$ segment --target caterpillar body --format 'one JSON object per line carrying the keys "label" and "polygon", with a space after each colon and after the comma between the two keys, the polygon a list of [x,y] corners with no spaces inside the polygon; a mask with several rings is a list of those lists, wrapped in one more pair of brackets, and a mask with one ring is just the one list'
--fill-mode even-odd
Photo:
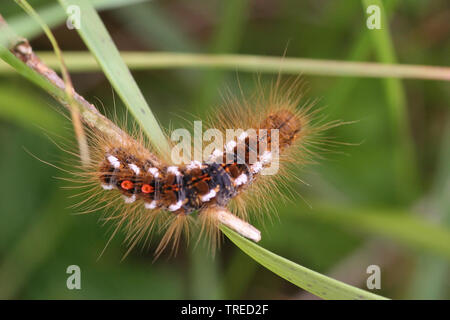
{"label": "caterpillar body", "polygon": [[[204,233],[211,238],[212,249],[218,245],[219,226],[224,220],[220,220],[218,212],[225,208],[230,208],[236,216],[245,221],[249,219],[246,208],[253,203],[259,212],[272,199],[279,188],[270,186],[284,180],[290,180],[291,176],[286,164],[293,163],[302,165],[310,160],[314,147],[328,143],[327,139],[319,137],[323,131],[341,122],[313,123],[318,110],[313,111],[311,102],[299,107],[300,97],[298,82],[284,89],[278,82],[268,90],[261,90],[253,98],[232,98],[215,114],[211,127],[223,132],[230,128],[243,128],[242,134],[232,139],[223,141],[223,149],[215,148],[204,161],[195,160],[179,165],[172,163],[168,156],[156,154],[140,131],[134,134],[124,133],[119,141],[94,130],[88,130],[93,154],[90,164],[81,168],[77,181],[91,187],[79,194],[85,198],[76,205],[87,205],[87,212],[109,207],[107,219],[116,222],[116,231],[122,227],[126,230],[126,240],[129,245],[129,251],[142,239],[147,240],[155,229],[164,230],[164,235],[155,252],[158,257],[171,241],[173,249],[176,253],[183,230],[189,235],[190,226],[197,224],[193,216],[200,219],[200,234]],[[266,176],[260,174],[275,161],[279,161],[280,166],[277,174]],[[254,134],[248,134],[250,128],[254,130]]]}
{"label": "caterpillar body", "polygon": [[[196,210],[200,210],[212,206],[227,206],[230,200],[236,196],[252,182],[266,165],[272,161],[272,153],[269,148],[261,151],[261,137],[256,136],[256,147],[259,152],[250,149],[250,137],[244,132],[236,141],[232,140],[225,145],[225,153],[217,148],[211,156],[213,161],[202,163],[195,160],[185,166],[178,166],[172,165],[163,167],[151,160],[127,153],[123,148],[117,147],[107,151],[104,159],[99,166],[100,180],[104,190],[118,189],[123,195],[125,203],[142,200],[146,209],[163,209],[178,214],[190,214]],[[293,143],[301,129],[301,123],[294,113],[287,110],[281,110],[268,116],[260,125],[259,129],[263,129],[270,145],[271,130],[280,130],[282,143],[280,148],[284,149]],[[242,144],[246,161],[239,163],[237,150],[241,147]],[[253,152],[258,160],[252,164],[248,163]],[[226,159],[232,159],[231,163]]]}

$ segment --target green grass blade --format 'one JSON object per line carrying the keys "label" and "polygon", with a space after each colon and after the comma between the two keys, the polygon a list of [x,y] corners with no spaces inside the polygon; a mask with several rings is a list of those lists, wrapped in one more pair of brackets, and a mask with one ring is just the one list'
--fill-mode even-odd
{"label": "green grass blade", "polygon": [[324,299],[356,299],[381,300],[386,298],[349,285],[321,274],[299,265],[293,262],[275,254],[240,236],[233,231],[226,227],[222,226],[221,229],[232,242],[256,261],[271,271],[283,278],[299,287]]}
{"label": "green grass blade", "polygon": [[106,76],[128,109],[134,117],[153,144],[161,153],[170,154],[170,150],[164,134],[146,102],[134,79],[119,53],[103,23],[91,3],[85,0],[58,0],[66,10],[70,5],[76,5],[80,7],[80,22],[81,28],[77,30],[92,54],[94,55]]}

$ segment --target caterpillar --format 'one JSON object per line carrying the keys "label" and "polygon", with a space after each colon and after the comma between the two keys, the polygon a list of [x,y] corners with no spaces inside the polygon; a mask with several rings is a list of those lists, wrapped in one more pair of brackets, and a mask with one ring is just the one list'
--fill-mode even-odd
{"label": "caterpillar", "polygon": [[[224,133],[231,129],[241,128],[239,135],[224,141],[221,147],[216,147],[203,158],[187,161],[181,164],[175,164],[168,155],[161,155],[156,152],[138,129],[129,134],[124,131],[119,141],[93,129],[88,129],[92,158],[87,166],[80,166],[77,182],[88,188],[79,194],[83,199],[75,206],[85,206],[85,212],[106,208],[109,213],[105,220],[115,222],[116,228],[112,236],[121,228],[125,229],[129,249],[126,254],[142,240],[147,242],[153,231],[163,230],[164,234],[155,252],[157,258],[171,242],[172,251],[176,254],[182,233],[189,237],[191,226],[200,224],[199,235],[205,234],[209,239],[213,250],[219,243],[219,225],[230,220],[236,231],[249,220],[248,207],[254,205],[258,211],[264,211],[263,207],[270,206],[270,200],[276,196],[273,191],[280,190],[276,185],[284,180],[291,180],[294,176],[289,170],[289,164],[303,165],[311,161],[317,153],[313,150],[329,141],[320,135],[326,130],[341,123],[336,121],[322,123],[316,119],[320,109],[312,110],[314,103],[309,102],[299,105],[302,97],[301,86],[298,81],[283,85],[278,81],[269,88],[261,88],[251,97],[229,97],[209,120],[209,127]],[[264,175],[264,170],[271,168],[276,161],[278,166],[274,174]],[[228,209],[234,213],[224,216]]]}

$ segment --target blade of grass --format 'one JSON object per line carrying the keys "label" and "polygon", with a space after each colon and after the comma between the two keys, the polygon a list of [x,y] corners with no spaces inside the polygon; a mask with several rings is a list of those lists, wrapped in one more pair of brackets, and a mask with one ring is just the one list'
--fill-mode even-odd
{"label": "blade of grass", "polygon": [[[26,87],[21,86],[20,88],[14,85],[3,84],[0,87],[0,118],[20,126],[28,130],[32,130],[38,134],[42,134],[42,128],[45,127],[48,131],[60,134],[62,130],[64,122],[62,120],[56,113],[49,113],[48,108],[44,108],[44,99],[31,90]],[[43,103],[38,103],[41,98]]]}
{"label": "blade of grass", "polygon": [[[214,53],[230,53],[234,52],[240,40],[241,33],[247,14],[248,0],[230,0],[218,3],[220,9],[219,12],[220,15],[219,22],[211,37],[212,41],[210,51]],[[218,88],[224,77],[224,72],[216,69],[200,73],[195,84],[195,88],[192,89],[191,110],[196,110],[198,115],[209,106],[219,94]],[[219,280],[217,274],[218,265],[216,260],[214,264],[208,264],[215,267],[214,269],[210,268],[210,274],[216,276],[210,280],[215,281],[216,287],[220,288],[220,294],[222,294],[221,282]],[[192,277],[194,283],[198,285],[204,283],[197,281],[203,277]],[[199,262],[197,258],[201,257],[201,253],[197,253],[192,257]],[[199,264],[193,266],[197,271],[201,271]]]}
{"label": "blade of grass", "polygon": [[221,229],[229,239],[243,251],[259,263],[271,271],[283,278],[299,287],[324,299],[357,299],[380,300],[386,298],[349,285],[316,272],[306,268],[275,254],[240,236],[236,233],[222,225]]}
{"label": "blade of grass", "polygon": [[170,154],[170,149],[167,140],[156,119],[152,113],[136,83],[125,63],[123,61],[119,53],[103,23],[91,3],[85,0],[59,0],[60,4],[66,9],[71,5],[77,5],[80,9],[80,27],[77,31],[93,55],[94,55],[106,76],[124,103],[158,151],[163,154]]}
{"label": "blade of grass", "polygon": [[[387,64],[363,62],[351,62],[330,60],[274,57],[249,55],[221,54],[213,55],[164,52],[121,52],[121,56],[130,69],[135,70],[167,69],[182,68],[218,68],[226,70],[238,70],[244,72],[279,73],[288,74],[306,74],[324,76],[370,77],[375,78],[393,77],[397,78],[450,81],[450,67],[444,67],[417,65]],[[102,70],[95,59],[88,52],[65,52],[67,66],[71,72],[89,72]],[[38,52],[39,56],[52,68],[59,69],[55,54],[48,52]],[[0,64],[0,73],[6,73],[14,71],[5,65]]]}

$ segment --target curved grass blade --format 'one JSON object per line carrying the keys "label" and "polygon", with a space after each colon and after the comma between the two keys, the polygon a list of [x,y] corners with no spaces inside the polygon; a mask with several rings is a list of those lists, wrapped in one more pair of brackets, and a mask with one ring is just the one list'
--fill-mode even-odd
{"label": "curved grass blade", "polygon": [[295,285],[324,299],[334,299],[345,300],[349,299],[368,300],[383,300],[388,298],[377,295],[341,282],[299,265],[289,260],[275,254],[240,236],[225,226],[221,226],[221,229],[228,238],[243,251],[252,258],[266,268]]}
{"label": "curved grass blade", "polygon": [[109,34],[93,6],[89,1],[83,0],[59,0],[60,4],[66,9],[71,5],[80,7],[80,28],[77,30],[83,40],[98,62],[106,76],[128,109],[134,117],[153,144],[161,153],[170,154],[170,150],[166,138],[157,121],[150,109],[130,72],[120,55]]}

